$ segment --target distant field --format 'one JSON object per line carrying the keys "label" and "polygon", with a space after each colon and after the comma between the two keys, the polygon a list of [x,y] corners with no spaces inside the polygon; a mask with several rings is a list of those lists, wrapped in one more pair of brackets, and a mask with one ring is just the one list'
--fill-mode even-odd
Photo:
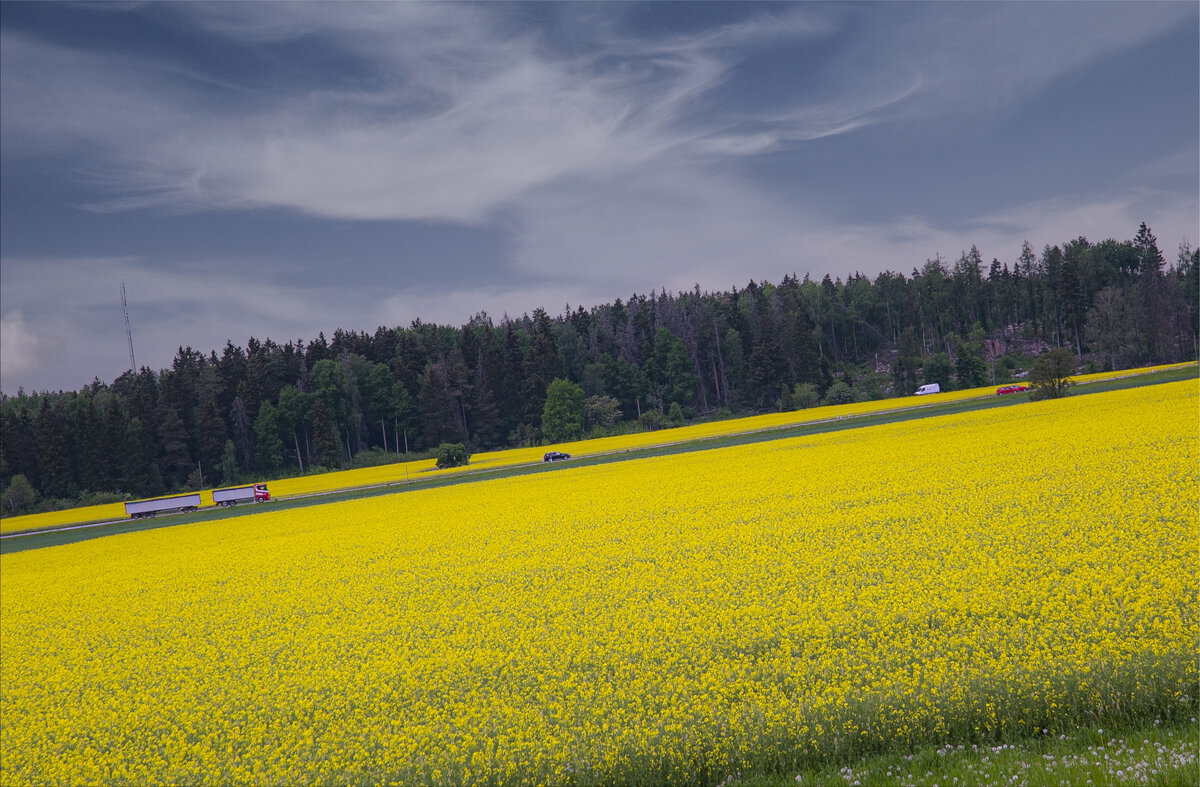
{"label": "distant field", "polygon": [[[577,457],[583,457],[790,427],[832,419],[862,416],[916,407],[940,405],[995,395],[995,386],[918,397],[913,396],[700,423],[677,428],[547,446],[480,453],[472,456],[469,467],[437,470],[432,459],[270,481],[272,496],[281,498],[397,483],[488,469],[496,469],[538,462],[546,450],[563,450]],[[79,523],[122,519],[126,517],[123,504],[117,503],[0,519],[0,534],[53,528]],[[1196,364],[1186,363],[1077,376],[1073,379],[1083,384],[1185,368]],[[211,491],[201,491],[202,506],[212,506]]]}
{"label": "distant field", "polygon": [[990,744],[1074,731],[1077,725],[1182,723],[1196,715],[1200,394],[1193,380],[731,447],[597,465],[147,531],[0,556],[0,783],[442,783],[717,784],[728,775],[785,777],[864,756],[946,744]]}

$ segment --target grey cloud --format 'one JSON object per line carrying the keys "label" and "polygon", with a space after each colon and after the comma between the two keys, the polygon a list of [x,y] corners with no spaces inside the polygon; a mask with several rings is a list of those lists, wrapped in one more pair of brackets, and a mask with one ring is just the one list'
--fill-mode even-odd
{"label": "grey cloud", "polygon": [[[137,363],[158,369],[168,366],[179,345],[189,345],[205,350],[222,347],[227,339],[242,345],[251,335],[283,341],[301,336],[308,338],[338,325],[360,329],[361,321],[383,312],[374,293],[313,290],[274,281],[257,263],[253,278],[230,260],[183,260],[166,267],[139,258],[6,258],[4,262],[4,373],[6,380],[19,378],[23,371],[37,370],[36,379],[58,378],[60,387],[77,387],[96,376],[109,381],[129,365],[120,300],[120,282],[126,282]],[[20,304],[20,310],[8,310],[9,303]]]}
{"label": "grey cloud", "polygon": [[[994,109],[1032,95],[1050,82],[1090,62],[1146,42],[1196,15],[1193,3],[1091,3],[1049,2],[1045,3],[939,3],[884,9],[881,22],[841,56],[871,65],[867,74],[908,73],[920,79],[924,87],[904,109],[911,113],[956,113]],[[902,9],[918,11],[900,16],[888,12]]]}
{"label": "grey cloud", "polygon": [[66,343],[62,336],[45,334],[43,328],[30,324],[21,311],[15,311],[0,317],[0,389],[9,389],[8,381],[24,379],[36,370],[61,364],[66,354]]}
{"label": "grey cloud", "polygon": [[836,88],[841,92],[766,115],[702,119],[696,102],[724,81],[737,58],[731,48],[783,36],[829,35],[851,21],[802,12],[766,15],[711,32],[654,41],[618,37],[601,25],[598,52],[623,54],[621,68],[602,68],[592,54],[556,59],[530,35],[501,34],[488,6],[409,4],[195,4],[179,5],[178,11],[231,38],[254,43],[309,35],[368,59],[379,78],[372,90],[294,87],[292,95],[257,105],[196,113],[187,80],[116,57],[85,55],[5,36],[5,134],[18,133],[30,144],[46,135],[67,137],[109,153],[91,174],[111,195],[92,204],[95,209],[122,210],[157,206],[179,209],[282,207],[329,218],[482,222],[528,190],[586,174],[632,172],[661,156],[702,168],[709,159],[767,153],[784,141],[800,142],[846,133],[905,112],[962,110],[963,102],[1000,101],[1115,48],[1145,39],[1175,22],[1174,13],[1145,14],[1123,5],[1080,23],[1088,34],[1048,41],[1068,10],[1056,5],[966,7],[921,7],[915,19],[891,25],[892,8],[880,11],[881,21],[855,19],[867,32],[834,56],[868,65]]}
{"label": "grey cloud", "polygon": [[712,51],[760,35],[780,36],[780,27],[749,23],[695,41],[626,42],[627,61],[618,69],[604,69],[590,56],[556,59],[544,55],[531,37],[499,36],[480,7],[458,6],[193,4],[178,7],[207,25],[247,41],[314,35],[371,58],[383,80],[371,91],[301,90],[258,107],[196,112],[188,87],[130,63],[20,41],[6,60],[36,80],[11,79],[4,88],[15,104],[16,129],[33,139],[50,130],[108,153],[89,174],[110,195],[89,205],[97,210],[284,207],[331,218],[480,222],[529,188],[584,173],[629,171],[658,155],[746,151],[745,141],[703,142],[716,129],[699,127],[687,116],[694,101],[721,82],[729,65]]}
{"label": "grey cloud", "polygon": [[[592,14],[599,23],[576,31],[583,43],[557,49],[528,30],[499,25],[500,6],[449,4],[196,3],[174,6],[179,15],[254,51],[282,41],[314,41],[355,57],[364,72],[351,81],[295,82],[254,102],[242,100],[251,88],[163,62],[152,68],[118,54],[87,54],[3,33],[4,155],[84,152],[97,210],[209,211],[272,207],[323,218],[483,224],[509,232],[511,269],[482,287],[447,260],[444,286],[415,286],[400,276],[369,289],[304,289],[274,267],[279,261],[179,257],[153,266],[147,259],[4,259],[4,383],[59,353],[56,385],[74,388],[96,375],[112,380],[127,361],[116,287],[128,282],[139,362],[166,366],[179,343],[208,348],[267,334],[280,341],[340,326],[357,330],[421,320],[458,324],[483,308],[495,316],[570,303],[589,305],[655,287],[722,289],[751,278],[777,280],[786,271],[843,277],[849,271],[908,270],[937,253],[950,258],[974,243],[989,257],[1012,261],[1026,238],[1038,248],[1081,234],[1125,237],[1149,220],[1168,255],[1181,234],[1195,231],[1196,193],[1110,191],[997,209],[956,226],[919,214],[873,225],[831,220],[818,198],[780,199],[733,162],[888,122],[996,108],[1106,53],[1147,40],[1194,11],[1194,5],[1104,6],[1106,14],[1080,14],[1072,4],[787,6],[716,31],[651,39],[618,33],[606,6],[567,7],[565,13]],[[739,59],[759,41],[806,43],[818,39],[831,44],[830,85],[765,109],[712,112],[707,100],[734,80]],[[1148,165],[1138,178],[1167,173],[1180,162],[1196,172],[1195,150]],[[223,272],[239,267],[256,270],[259,286],[229,289]],[[240,98],[201,104],[199,94],[213,85]],[[64,284],[47,292],[44,281],[56,271]]]}

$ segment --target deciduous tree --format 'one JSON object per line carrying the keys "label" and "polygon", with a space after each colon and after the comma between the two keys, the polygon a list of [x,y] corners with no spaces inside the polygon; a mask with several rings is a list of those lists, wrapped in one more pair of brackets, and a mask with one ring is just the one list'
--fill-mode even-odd
{"label": "deciduous tree", "polygon": [[1028,378],[1031,390],[1030,398],[1034,400],[1058,398],[1066,395],[1069,388],[1073,383],[1070,378],[1076,371],[1076,358],[1067,348],[1055,348],[1038,357],[1034,363]]}
{"label": "deciduous tree", "polygon": [[551,442],[565,442],[579,439],[582,435],[584,411],[584,392],[579,386],[567,380],[559,378],[552,381],[548,387],[541,419],[543,435]]}

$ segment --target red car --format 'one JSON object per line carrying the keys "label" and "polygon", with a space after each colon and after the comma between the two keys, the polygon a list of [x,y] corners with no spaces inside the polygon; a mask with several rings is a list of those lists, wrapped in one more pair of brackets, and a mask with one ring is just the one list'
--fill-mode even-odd
{"label": "red car", "polygon": [[1023,392],[1028,390],[1028,386],[1023,384],[1012,384],[1003,386],[997,389],[996,394],[1001,395],[1017,393]]}

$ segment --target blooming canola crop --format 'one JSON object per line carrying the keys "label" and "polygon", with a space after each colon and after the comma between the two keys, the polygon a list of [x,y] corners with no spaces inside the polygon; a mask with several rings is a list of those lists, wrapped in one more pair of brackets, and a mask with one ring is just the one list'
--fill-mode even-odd
{"label": "blooming canola crop", "polygon": [[715,783],[736,771],[784,771],[792,765],[915,743],[980,740],[1091,721],[1191,713],[1196,678],[1198,386],[1183,382],[713,450],[586,467],[152,530],[0,556],[0,783]]}
{"label": "blooming canola crop", "polygon": [[[577,457],[620,452],[728,436],[781,429],[825,421],[858,417],[993,396],[996,387],[988,386],[918,397],[911,396],[764,414],[734,419],[703,422],[675,428],[579,441],[551,446],[508,449],[474,454],[467,468],[435,469],[433,458],[281,479],[269,483],[272,494],[276,499],[366,487],[404,484],[437,476],[483,470],[493,470],[538,462],[549,448],[566,451]],[[123,504],[115,503],[0,519],[0,533],[39,530],[77,523],[119,519],[125,516]],[[1078,375],[1071,379],[1082,384],[1135,376],[1193,365],[1179,364]],[[212,505],[211,492],[201,491],[202,506]]]}

